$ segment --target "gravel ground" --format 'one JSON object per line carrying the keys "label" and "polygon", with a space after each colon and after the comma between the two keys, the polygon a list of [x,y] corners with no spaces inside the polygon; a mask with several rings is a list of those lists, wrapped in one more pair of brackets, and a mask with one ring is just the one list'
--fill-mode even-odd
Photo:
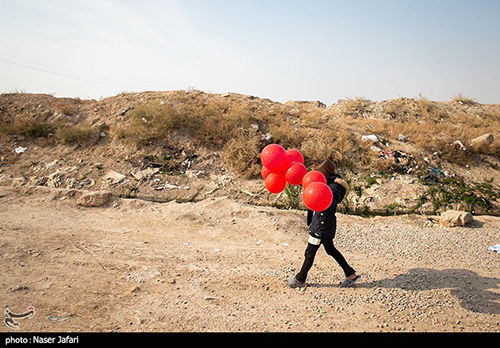
{"label": "gravel ground", "polygon": [[[35,307],[35,317],[19,320],[22,331],[50,331],[282,332],[498,332],[500,328],[499,254],[486,250],[490,246],[499,243],[500,217],[478,216],[468,228],[445,228],[432,221],[434,217],[413,215],[409,216],[367,218],[338,214],[338,230],[334,243],[362,277],[356,287],[344,289],[337,286],[343,279],[341,268],[320,248],[304,289],[288,289],[281,281],[297,272],[301,265],[307,240],[304,212],[246,205],[226,198],[211,199],[195,203],[155,203],[137,200],[116,199],[104,208],[82,208],[63,190],[33,190],[0,186],[0,260],[2,269],[0,302],[14,312],[22,312],[29,306]],[[2,331],[12,330],[4,325]]]}

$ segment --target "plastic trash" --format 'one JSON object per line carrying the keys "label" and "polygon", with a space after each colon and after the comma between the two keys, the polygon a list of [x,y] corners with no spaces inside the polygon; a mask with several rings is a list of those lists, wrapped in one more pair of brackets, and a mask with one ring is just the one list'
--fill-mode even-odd
{"label": "plastic trash", "polygon": [[165,188],[172,189],[180,189],[183,187],[179,186],[166,183],[164,186]]}
{"label": "plastic trash", "polygon": [[438,168],[432,167],[431,166],[430,170],[435,173],[439,175],[444,175]]}
{"label": "plastic trash", "polygon": [[498,244],[488,247],[488,249],[486,250],[491,251],[495,252],[500,253],[500,244]]}
{"label": "plastic trash", "polygon": [[28,149],[25,147],[17,147],[15,150],[16,153],[19,154],[24,152]]}
{"label": "plastic trash", "polygon": [[261,137],[261,140],[264,140],[269,141],[272,137],[272,136],[269,132],[265,134],[264,133]]}
{"label": "plastic trash", "polygon": [[379,141],[378,137],[376,135],[372,134],[373,135],[363,135],[361,138],[363,142],[368,141],[368,140],[373,142],[376,143]]}
{"label": "plastic trash", "polygon": [[459,145],[460,149],[464,151],[466,150],[466,148],[459,140],[455,140],[457,141],[453,142],[453,145]]}

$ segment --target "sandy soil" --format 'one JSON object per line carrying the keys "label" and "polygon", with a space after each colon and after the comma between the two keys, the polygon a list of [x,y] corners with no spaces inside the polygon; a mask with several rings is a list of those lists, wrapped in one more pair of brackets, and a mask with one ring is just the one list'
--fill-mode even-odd
{"label": "sandy soil", "polygon": [[[411,216],[364,218],[339,214],[336,245],[362,277],[356,287],[344,289],[337,286],[343,277],[340,267],[321,248],[305,289],[289,289],[280,282],[300,269],[307,238],[304,212],[246,205],[226,198],[210,199],[195,203],[155,203],[131,199],[115,199],[107,206],[99,208],[77,207],[75,199],[65,194],[66,190],[0,187],[0,242],[1,282],[0,303],[14,312],[24,312],[29,305],[36,309],[33,318],[19,319],[20,331],[81,331],[272,332],[319,332],[437,331],[500,332],[500,255],[486,249],[500,242],[500,217],[479,216],[469,228],[442,228],[425,216]],[[13,331],[2,324],[0,331]]]}

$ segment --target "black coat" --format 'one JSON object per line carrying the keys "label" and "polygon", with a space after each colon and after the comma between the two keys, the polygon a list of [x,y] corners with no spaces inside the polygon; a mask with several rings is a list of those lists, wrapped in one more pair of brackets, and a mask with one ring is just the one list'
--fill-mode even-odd
{"label": "black coat", "polygon": [[309,234],[313,237],[320,239],[333,239],[336,231],[336,214],[337,205],[341,202],[348,191],[348,185],[337,175],[335,175],[327,178],[327,184],[332,191],[333,195],[333,200],[331,205],[325,210],[321,212],[315,212],[308,209],[307,214],[307,224],[309,227]]}

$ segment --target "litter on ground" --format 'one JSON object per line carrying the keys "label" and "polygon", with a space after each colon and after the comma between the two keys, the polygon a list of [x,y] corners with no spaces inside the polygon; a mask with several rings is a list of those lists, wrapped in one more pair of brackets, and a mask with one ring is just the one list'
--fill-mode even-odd
{"label": "litter on ground", "polygon": [[500,244],[498,244],[488,247],[488,251],[492,251],[495,252],[500,253]]}
{"label": "litter on ground", "polygon": [[17,147],[15,150],[16,153],[19,154],[24,152],[28,149],[25,147]]}

